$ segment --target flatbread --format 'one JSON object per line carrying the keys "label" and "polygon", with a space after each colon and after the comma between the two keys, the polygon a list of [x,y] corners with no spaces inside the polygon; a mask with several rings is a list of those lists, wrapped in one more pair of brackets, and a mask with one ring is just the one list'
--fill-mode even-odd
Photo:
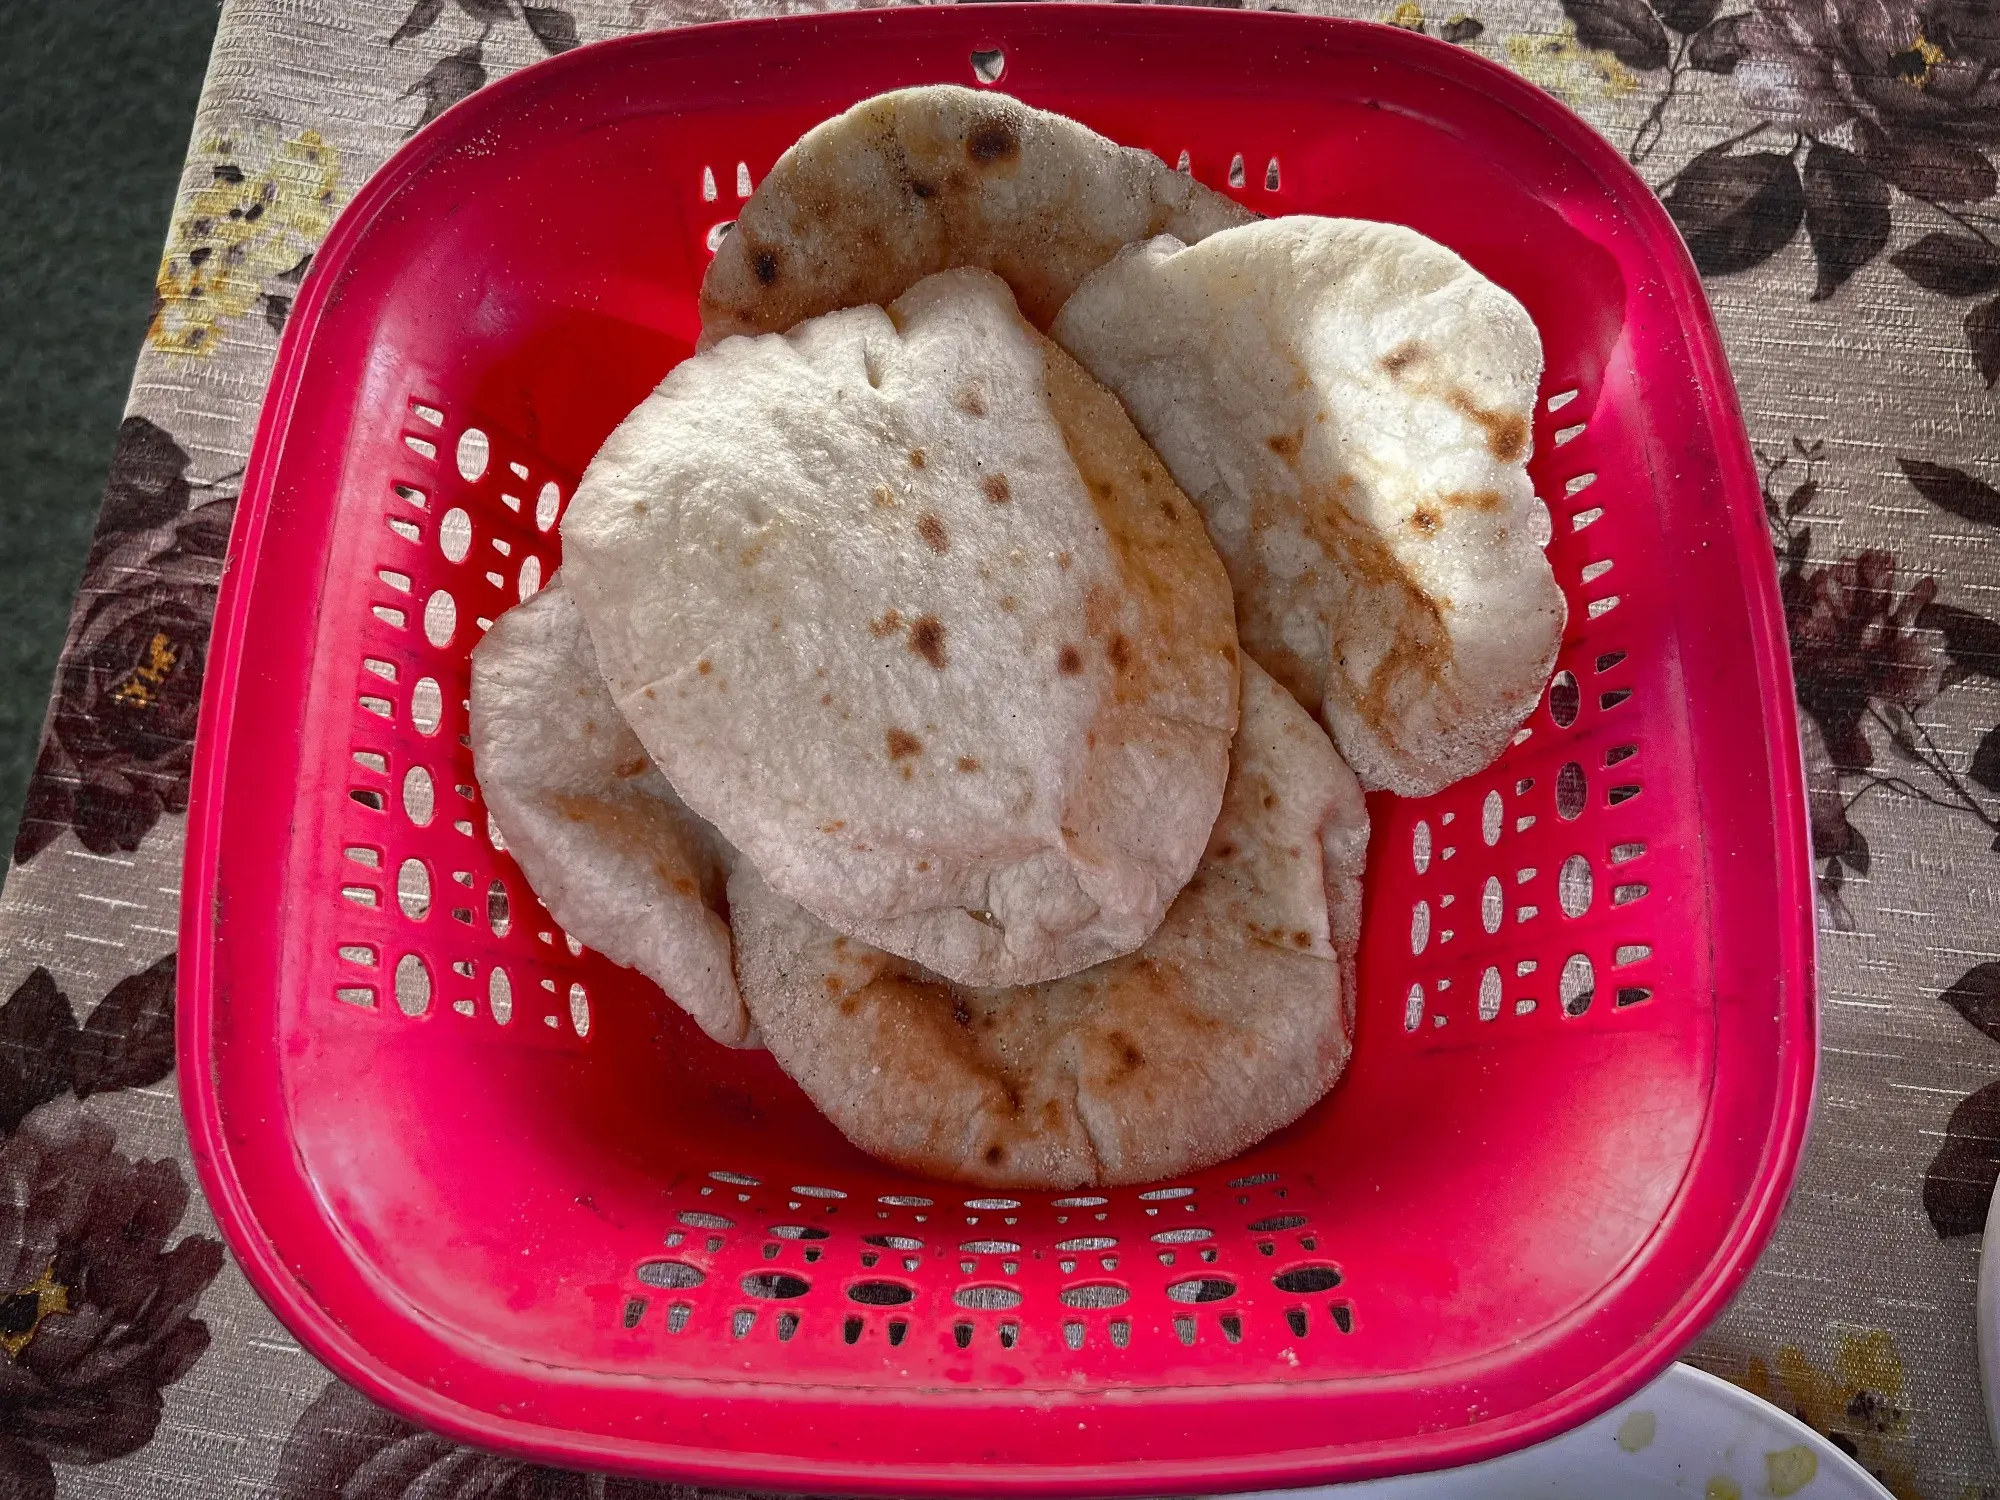
{"label": "flatbread", "polygon": [[1158,930],[1139,951],[1054,983],[1000,990],[958,987],[890,955],[839,935],[739,865],[729,880],[740,986],[774,1058],[859,1148],[915,1172],[993,1187],[1071,1188],[1152,1182],[1228,1158],[1299,1116],[1329,1089],[1350,1056],[1366,821],[1361,790],[1317,724],[1267,675],[1247,661],[1228,791],[1202,863]]}
{"label": "flatbread", "polygon": [[602,681],[582,616],[558,575],[538,595],[501,615],[471,654],[470,720],[474,770],[489,811],[533,890],[572,938],[656,981],[715,1040],[742,1048],[758,1044],[736,989],[724,903],[725,852],[713,831],[683,806],[623,720]]}
{"label": "flatbread", "polygon": [[879,95],[814,128],[785,153],[748,200],[703,279],[700,308],[706,343],[737,333],[777,332],[833,309],[888,303],[926,275],[957,265],[993,269],[1011,285],[1028,320],[1044,330],[1081,279],[1131,241],[1167,232],[1188,243],[1255,215],[1146,152],[1123,147],[1065,117],[1030,108],[999,93],[938,84]]}
{"label": "flatbread", "polygon": [[1322,718],[1365,786],[1421,796],[1490,765],[1537,701],[1561,640],[1567,609],[1543,551],[1549,520],[1526,475],[1542,348],[1522,305],[1451,252],[1406,227],[1296,216],[1227,230],[1187,247],[1166,236],[1131,248],[1085,282],[1055,322],[1051,334],[1119,396],[1203,516],[1232,576],[1243,648]]}
{"label": "flatbread", "polygon": [[967,983],[1024,983],[1054,977],[1133,949],[1151,933],[1198,860],[1221,800],[1237,704],[1235,636],[1226,576],[1194,511],[1111,397],[1021,319],[1004,282],[979,270],[928,277],[893,306],[832,313],[783,336],[731,340],[680,365],[607,441],[581,482],[563,524],[564,574],[584,613],[617,704],[677,791],[780,891],[826,921]]}

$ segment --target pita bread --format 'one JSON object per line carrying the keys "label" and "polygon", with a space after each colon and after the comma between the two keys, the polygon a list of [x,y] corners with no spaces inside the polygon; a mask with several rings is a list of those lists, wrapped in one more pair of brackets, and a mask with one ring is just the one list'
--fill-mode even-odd
{"label": "pita bread", "polygon": [[1525,474],[1542,349],[1521,304],[1445,248],[1399,225],[1299,217],[1228,229],[1190,247],[1165,237],[1129,249],[1085,282],[1055,322],[1052,335],[1116,392],[1202,514],[1232,576],[1242,648],[1322,717],[1365,786],[1421,796],[1490,765],[1539,698],[1561,639],[1567,609],[1544,553],[1548,519]]}
{"label": "pita bread", "polygon": [[1152,938],[1138,951],[1057,982],[1000,990],[953,986],[904,961],[841,936],[768,888],[746,863],[733,871],[729,887],[741,989],[776,1060],[857,1147],[912,1171],[989,1186],[1058,1188],[1146,1183],[1233,1156],[1304,1112],[1331,1086],[1349,1057],[1367,815],[1359,788],[1320,728],[1272,679],[1247,661],[1228,791],[1201,865]]}
{"label": "pita bread", "polygon": [[1142,943],[1196,865],[1221,800],[1237,703],[1234,631],[1226,576],[1194,511],[1111,397],[1021,319],[1003,282],[981,270],[928,277],[893,306],[832,313],[785,335],[730,341],[679,366],[608,440],[581,482],[563,525],[566,579],[585,615],[617,704],[679,794],[785,895],[828,922],[967,983],[1024,983],[1072,972]]}
{"label": "pita bread", "polygon": [[1188,243],[1255,215],[1146,152],[1125,148],[1065,117],[1030,108],[1002,94],[940,84],[879,95],[812,129],[783,155],[745,205],[703,279],[700,307],[706,344],[736,333],[778,332],[829,310],[890,302],[927,274],[961,265],[989,268],[1010,283],[1028,320],[1044,329],[1081,279],[1131,241],[1167,232]]}
{"label": "pita bread", "polygon": [[599,674],[582,617],[558,576],[535,597],[503,614],[475,647],[471,659],[470,722],[475,773],[489,810],[533,890],[568,934],[616,962],[637,969],[659,984],[712,1038],[731,1046],[757,1045],[733,978],[730,931],[723,917],[724,852],[715,834],[680,802],[619,714]]}

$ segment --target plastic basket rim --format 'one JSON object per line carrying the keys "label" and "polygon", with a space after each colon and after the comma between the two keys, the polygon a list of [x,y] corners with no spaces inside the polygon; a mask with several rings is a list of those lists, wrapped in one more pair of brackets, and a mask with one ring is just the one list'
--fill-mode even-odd
{"label": "plastic basket rim", "polygon": [[[565,71],[588,72],[608,50],[702,44],[707,38],[786,30],[867,31],[952,23],[927,5],[711,22],[605,39],[525,66],[458,101],[404,143],[357,190],[321,245],[282,335],[251,446],[214,617],[191,775],[179,927],[176,1042],[179,1099],[197,1176],[218,1227],[253,1290],[309,1353],[372,1400],[446,1437],[529,1460],[703,1483],[875,1495],[1118,1495],[1306,1485],[1468,1465],[1546,1440],[1602,1414],[1655,1379],[1733,1298],[1771,1238],[1800,1167],[1818,1089],[1817,942],[1808,841],[1775,839],[1780,895],[1794,897],[1783,943],[1798,990],[1780,1000],[1792,1056],[1781,1063],[1760,1172],[1700,1277],[1642,1342],[1601,1365],[1593,1381],[1459,1431],[1383,1442],[1341,1458],[1325,1447],[1228,1458],[1142,1459],[1067,1467],[807,1460],[774,1453],[731,1453],[562,1429],[466,1406],[370,1353],[287,1268],[228,1152],[212,1060],[216,873],[245,624],[277,471],[315,333],[348,258],[414,176],[461,141],[472,118],[504,119],[514,97]],[[1735,386],[1696,268],[1665,207],[1605,138],[1555,98],[1482,55],[1381,22],[1293,13],[1069,0],[1055,5],[1019,1],[981,6],[968,29],[1000,35],[1012,24],[1090,28],[1113,22],[1128,35],[1170,17],[1172,25],[1354,37],[1451,87],[1482,87],[1490,100],[1535,123],[1616,192],[1633,230],[1674,282],[1668,290],[1685,332],[1692,369],[1722,437],[1715,452],[1737,552],[1754,580],[1768,564],[1747,534],[1741,501],[1758,487]],[[1751,649],[1766,711],[1770,755],[1776,826],[1805,827],[1805,777],[1785,629],[1774,582],[1745,591]],[[1000,1415],[1020,1404],[995,1390],[907,1393],[841,1388],[854,1409],[991,1408]],[[667,1400],[718,1390],[796,1398],[798,1386],[753,1378],[663,1377],[653,1382]],[[1265,1388],[1185,1388],[1191,1399],[1229,1399]],[[1087,1412],[1097,1395],[1038,1394]]]}

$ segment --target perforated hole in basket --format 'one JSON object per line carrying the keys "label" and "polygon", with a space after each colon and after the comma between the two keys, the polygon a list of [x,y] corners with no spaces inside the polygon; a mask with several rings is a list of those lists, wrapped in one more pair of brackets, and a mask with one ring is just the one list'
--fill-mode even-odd
{"label": "perforated hole in basket", "polygon": [[[495,1380],[452,1387],[489,1414],[533,1388],[566,1431],[659,1432],[704,1401],[646,1407],[644,1392],[682,1380],[846,1390],[1023,1392],[1031,1403],[1117,1389],[1135,1411],[1173,1390],[1434,1390],[1438,1371],[1507,1368],[1509,1399],[1554,1400],[1600,1359],[1563,1331],[1586,1304],[1627,1344],[1652,1336],[1695,1274],[1646,1304],[1618,1302],[1656,1251],[1709,1109],[1718,1029],[1698,828],[1685,657],[1664,547],[1648,413],[1691,382],[1643,391],[1626,354],[1662,302],[1595,239],[1621,210],[1573,172],[1563,212],[1466,154],[1519,125],[1497,106],[1446,127],[1377,103],[1389,75],[1326,55],[1283,96],[1146,97],[1148,67],[1068,81],[1057,103],[1262,211],[1332,211],[1411,222],[1452,242],[1524,297],[1548,335],[1530,470],[1570,617],[1553,682],[1496,765],[1428,800],[1375,796],[1354,1058],[1338,1088],[1299,1122],[1237,1159],[1154,1186],[1063,1193],[979,1191],[912,1177],[853,1152],[762,1056],[710,1045],[644,982],[573,943],[525,884],[480,796],[467,742],[467,654],[493,620],[557,575],[561,511],[603,434],[692,347],[694,284],[743,200],[801,128],[856,94],[807,59],[788,75],[784,105],[690,116],[646,99],[653,73],[635,68],[617,90],[566,95],[559,129],[588,118],[531,213],[510,191],[532,158],[471,150],[450,158],[470,187],[410,196],[380,266],[350,276],[324,327],[375,306],[352,417],[278,493],[296,531],[325,526],[309,666],[239,684],[239,721],[305,701],[291,863],[267,858],[228,897],[249,904],[282,878],[286,908],[270,1063],[313,1222],[330,1224],[313,1293],[388,1362],[432,1335]],[[950,15],[892,23],[964,28],[935,54],[954,80],[1032,93],[1053,57]],[[1426,1414],[1424,1431],[1458,1430],[1486,1388]],[[1515,1366],[1549,1348],[1569,1362],[1546,1380]],[[767,1411],[736,1447],[784,1437]],[[298,411],[326,410],[329,392],[307,384]],[[477,246],[484,282],[453,261]],[[644,174],[646,194],[601,190]]]}
{"label": "perforated hole in basket", "polygon": [[[550,534],[570,480],[527,465],[518,446],[501,450],[485,427],[457,420],[445,398],[412,391],[407,400],[411,421],[446,442],[431,453],[407,443],[380,501],[385,518],[375,579],[384,592],[370,603],[359,706],[377,725],[358,730],[343,840],[365,850],[368,865],[392,872],[390,889],[351,880],[342,889],[353,913],[339,947],[340,955],[411,944],[396,965],[393,994],[404,1017],[427,1017],[440,984],[454,1018],[507,1027],[521,1004],[539,1006],[544,1029],[582,1040],[590,1026],[588,989],[568,950],[536,939],[558,931],[503,853],[478,794],[466,733],[467,654],[474,639],[504,610],[535,592],[555,563]],[[536,936],[518,935],[542,951],[509,969],[488,946],[514,932],[514,913],[521,902],[532,903]],[[386,603],[390,597],[414,595],[424,601],[418,620]],[[506,497],[534,477],[532,509]]]}

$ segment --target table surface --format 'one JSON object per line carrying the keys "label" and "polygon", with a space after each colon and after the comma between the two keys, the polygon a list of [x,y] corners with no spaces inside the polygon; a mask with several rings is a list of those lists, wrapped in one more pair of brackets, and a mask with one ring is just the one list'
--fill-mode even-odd
{"label": "table surface", "polygon": [[[1978,1236],[2000,1151],[2000,552],[2000,466],[1991,447],[2000,359],[2000,230],[1993,151],[2000,146],[2000,16],[1958,0],[1525,0],[1410,0],[1383,11],[1363,3],[1286,5],[1417,26],[1500,60],[1567,101],[1614,140],[1668,199],[1701,261],[1765,477],[1809,756],[1821,924],[1822,1083],[1814,1134],[1786,1218],[1748,1286],[1690,1356],[1789,1409],[1857,1455],[1900,1498],[2000,1497],[2000,1468],[1982,1414],[1973,1326]],[[338,1385],[278,1327],[222,1251],[189,1164],[171,1074],[173,976],[189,750],[223,542],[279,332],[310,257],[342,203],[425,117],[487,81],[569,45],[642,28],[822,8],[809,0],[304,0],[227,0],[134,381],[0,912],[0,1351],[0,1490],[24,1496],[173,1497],[661,1497],[689,1490],[538,1472],[417,1431]]]}

